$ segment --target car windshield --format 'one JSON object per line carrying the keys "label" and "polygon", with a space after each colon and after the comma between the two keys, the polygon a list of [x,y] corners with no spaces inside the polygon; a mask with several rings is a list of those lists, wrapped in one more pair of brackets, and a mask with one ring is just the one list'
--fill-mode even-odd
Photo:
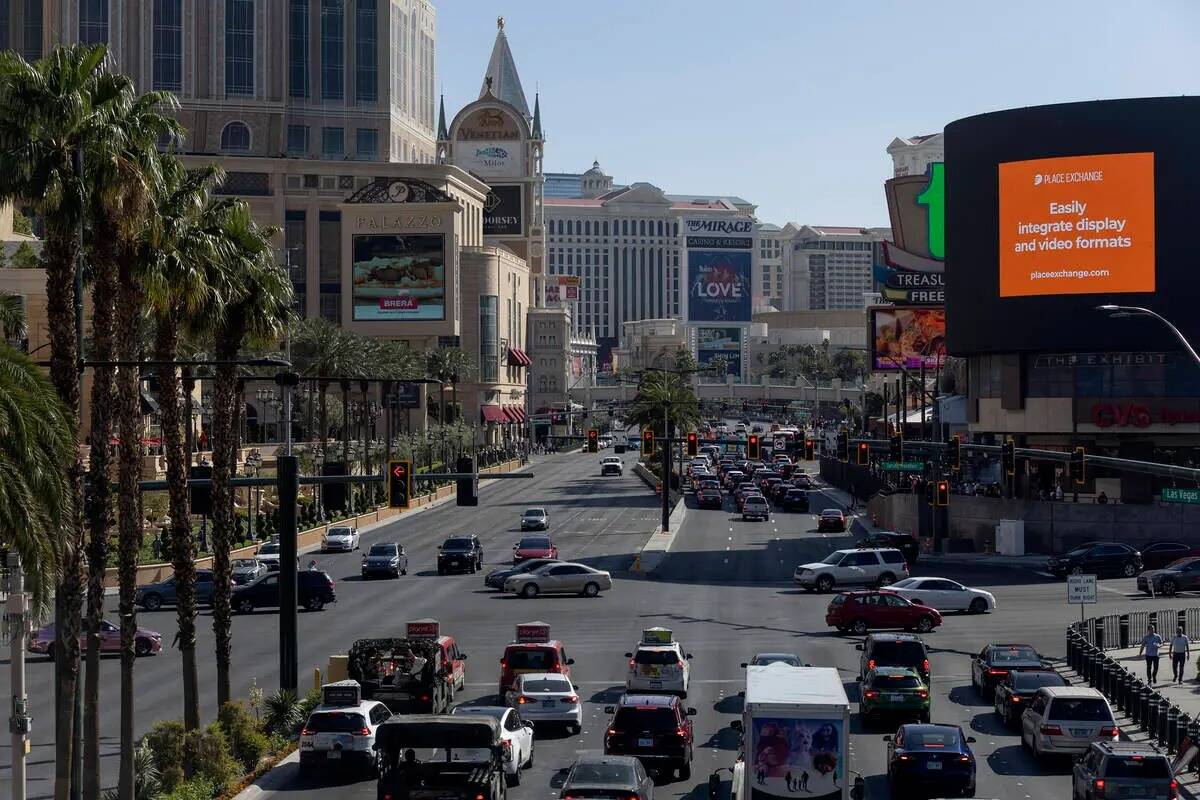
{"label": "car windshield", "polygon": [[1167,565],[1166,569],[1175,570],[1180,570],[1195,562],[1200,560],[1194,557],[1189,557],[1176,560]]}
{"label": "car windshield", "polygon": [[832,510],[826,510],[821,513],[821,517],[832,518],[837,518],[841,519],[842,515],[840,511]]}
{"label": "car windshield", "polygon": [[638,649],[634,656],[634,660],[637,664],[658,665],[673,665],[678,663],[678,654],[672,650],[662,650]]}
{"label": "car windshield", "polygon": [[780,662],[788,664],[792,666],[801,666],[800,660],[795,655],[779,654],[765,654],[756,656],[753,663],[760,666]]}
{"label": "car windshield", "polygon": [[259,555],[267,555],[278,554],[280,551],[280,545],[276,543],[268,543],[261,546],[259,550]]}
{"label": "car windshield", "polygon": [[838,552],[834,552],[822,559],[820,563],[831,565],[836,565],[840,563],[845,554]]}
{"label": "car windshield", "polygon": [[1055,672],[1018,672],[1013,674],[1013,685],[1015,690],[1019,692],[1027,692],[1031,693],[1045,686],[1065,686],[1066,684],[1063,678]]}
{"label": "car windshield", "polygon": [[257,567],[257,561],[250,559],[235,559],[231,561],[231,567],[234,569],[247,569]]}
{"label": "car windshield", "polygon": [[458,550],[466,551],[472,548],[472,540],[465,538],[452,538],[446,540],[442,546],[442,549],[447,551]]}
{"label": "car windshield", "polygon": [[509,708],[498,706],[456,706],[450,713],[460,715],[473,715],[490,717],[501,720]]}
{"label": "car windshield", "polygon": [[1112,722],[1113,718],[1108,705],[1103,699],[1094,697],[1085,697],[1081,698],[1054,698],[1046,718],[1056,720],[1071,721]]}
{"label": "car windshield", "polygon": [[926,656],[924,648],[921,643],[914,640],[908,640],[892,641],[884,640],[875,642],[870,650],[869,658],[879,665],[904,665],[919,664],[923,662]]}
{"label": "car windshield", "polygon": [[550,540],[545,537],[527,537],[521,539],[518,545],[518,549],[549,549],[550,545]]}
{"label": "car windshield", "polygon": [[928,749],[941,750],[958,750],[960,746],[960,737],[958,731],[954,729],[931,729],[933,730],[906,731],[904,739],[904,748],[910,750]]}
{"label": "car windshield", "polygon": [[1065,554],[1066,557],[1076,557],[1084,555],[1092,549],[1092,545],[1085,545],[1072,549]]}
{"label": "car windshield", "polygon": [[531,693],[553,693],[557,692],[566,693],[573,691],[573,688],[568,679],[562,678],[540,678],[533,680],[527,680],[522,683],[522,687],[523,691]]}
{"label": "car windshield", "polygon": [[531,572],[539,569],[552,563],[558,563],[550,559],[534,559],[523,563],[519,565],[511,571],[516,573],[525,572]]}
{"label": "car windshield", "polygon": [[[1160,756],[1145,757],[1141,756],[1129,756],[1127,757],[1110,757],[1105,763],[1103,777],[1107,779],[1150,779],[1165,780],[1172,778],[1172,772],[1166,759]],[[1131,794],[1123,796],[1134,796]]]}
{"label": "car windshield", "polygon": [[352,533],[352,529],[344,527],[340,527],[336,528],[329,528],[327,536],[350,536]]}
{"label": "car windshield", "polygon": [[919,688],[922,684],[915,676],[909,675],[881,674],[883,675],[875,675],[871,685],[875,688],[885,691],[892,689],[914,689]]}
{"label": "car windshield", "polygon": [[1040,657],[1036,651],[1032,647],[1024,646],[1016,646],[1018,647],[998,648],[993,649],[992,654],[992,663],[1000,665],[1007,663],[1014,663],[1028,661],[1040,661]]}
{"label": "car windshield", "polygon": [[905,589],[918,587],[920,583],[920,579],[908,578],[893,583],[891,587],[893,589]]}
{"label": "car windshield", "polygon": [[622,786],[633,785],[635,781],[632,767],[625,764],[580,763],[576,765],[570,773],[569,782],[573,784],[588,785],[615,785]]}
{"label": "car windshield", "polygon": [[312,713],[305,727],[315,733],[346,733],[361,730],[367,726],[364,716],[358,713],[338,712],[331,712]]}
{"label": "car windshield", "polygon": [[618,709],[611,727],[619,731],[642,731],[665,732],[677,730],[678,721],[672,708],[662,706],[623,706]]}
{"label": "car windshield", "polygon": [[512,669],[545,672],[558,664],[557,653],[551,649],[535,649],[531,648],[510,651],[505,658]]}
{"label": "car windshield", "polygon": [[398,545],[390,543],[378,543],[371,546],[369,551],[369,555],[376,556],[392,556],[398,554]]}
{"label": "car windshield", "polygon": [[545,512],[539,509],[531,509],[524,512],[524,517],[532,517],[534,518],[544,516]]}

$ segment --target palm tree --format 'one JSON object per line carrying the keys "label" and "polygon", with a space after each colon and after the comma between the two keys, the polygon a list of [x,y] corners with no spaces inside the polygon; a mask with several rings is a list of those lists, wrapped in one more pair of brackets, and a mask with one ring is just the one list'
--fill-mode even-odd
{"label": "palm tree", "polygon": [[[350,375],[356,367],[358,353],[356,341],[359,337],[347,332],[328,320],[322,318],[304,319],[294,327],[292,341],[292,351],[293,361],[299,373],[311,377],[336,377]],[[328,437],[329,433],[328,402],[328,381],[320,380],[318,384],[318,426],[320,434],[321,464],[328,461]],[[318,491],[318,503],[321,495]]]}
{"label": "palm tree", "polygon": [[475,363],[472,357],[458,347],[450,349],[445,349],[448,372],[445,379],[451,386],[453,417],[460,420],[462,415],[457,394],[457,386],[459,382],[469,379],[475,372]]}
{"label": "palm tree", "polygon": [[28,334],[28,329],[23,299],[19,296],[6,291],[0,291],[0,335],[6,341],[25,338]]}
{"label": "palm tree", "polygon": [[[88,193],[82,167],[112,146],[106,112],[126,98],[125,81],[104,70],[105,47],[78,45],[56,49],[32,66],[11,50],[0,53],[0,176],[0,202],[19,200],[32,204],[46,226],[41,261],[47,272],[47,315],[51,347],[49,376],[64,406],[70,431],[77,437],[80,394],[75,313],[75,273],[80,252],[80,228],[84,219]],[[82,613],[82,485],[83,465],[78,453],[62,462],[68,466],[71,516],[66,519],[63,573],[56,597],[56,800],[66,800],[70,789],[73,760],[74,693],[79,671],[79,630]]]}
{"label": "palm tree", "polygon": [[658,435],[670,437],[673,430],[694,428],[700,421],[699,404],[688,376],[666,371],[646,371],[642,375],[637,394],[626,417],[629,422],[654,429]]}
{"label": "palm tree", "polygon": [[452,348],[441,347],[425,352],[425,369],[427,377],[440,382],[440,388],[438,420],[440,424],[446,424],[446,403],[445,392],[446,384],[453,373]]}

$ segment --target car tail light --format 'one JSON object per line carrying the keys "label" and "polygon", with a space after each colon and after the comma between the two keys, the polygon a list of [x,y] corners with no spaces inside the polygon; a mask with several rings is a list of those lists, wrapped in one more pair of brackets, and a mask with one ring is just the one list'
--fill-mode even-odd
{"label": "car tail light", "polygon": [[1021,702],[1021,698],[1015,695],[1011,697],[1011,701],[1012,703],[1017,704]]}
{"label": "car tail light", "polygon": [[929,695],[928,691],[923,689],[918,692],[919,696],[923,699],[927,699]]}
{"label": "car tail light", "polygon": [[303,727],[300,733],[301,736],[310,736],[315,734],[315,731],[306,727]]}
{"label": "car tail light", "polygon": [[425,694],[423,694],[422,696],[421,694],[421,699],[424,703],[425,702],[429,701],[429,695]]}
{"label": "car tail light", "polygon": [[898,754],[898,759],[902,761],[905,761],[910,760],[910,756],[906,754]]}
{"label": "car tail light", "polygon": [[1114,740],[1119,737],[1120,731],[1118,726],[1106,726],[1101,728],[1100,732],[1100,736],[1113,738]]}
{"label": "car tail light", "polygon": [[677,666],[682,668],[684,666],[684,662],[682,659],[678,660],[677,661]]}
{"label": "car tail light", "polygon": [[484,795],[481,793],[477,793],[476,797],[475,795],[475,800],[485,800]]}
{"label": "car tail light", "polygon": [[687,735],[687,730],[685,726],[677,727],[676,734],[680,739],[686,739]]}
{"label": "car tail light", "polygon": [[1169,800],[1176,800],[1178,793],[1178,781],[1175,779],[1171,779],[1169,786],[1169,794],[1168,796]]}
{"label": "car tail light", "polygon": [[387,794],[384,794],[383,800],[393,800],[393,795],[389,793],[385,793]]}
{"label": "car tail light", "polygon": [[1093,782],[1093,790],[1095,795],[1099,797],[1103,797],[1105,792],[1105,780],[1097,778]]}
{"label": "car tail light", "polygon": [[867,663],[867,666],[868,670],[874,669],[876,666],[876,661],[873,659],[869,659]]}
{"label": "car tail light", "polygon": [[868,699],[872,699],[878,697],[878,691],[872,690],[868,690],[864,692],[864,696]]}
{"label": "car tail light", "polygon": [[617,729],[613,728],[609,728],[606,732],[606,736],[614,736],[618,735]]}
{"label": "car tail light", "polygon": [[923,659],[922,669],[924,673],[928,673],[930,670],[930,663],[928,659]]}
{"label": "car tail light", "polygon": [[1008,671],[1003,669],[989,668],[986,673],[992,676],[1003,676],[1008,674]]}
{"label": "car tail light", "polygon": [[629,664],[630,669],[634,669],[635,667],[635,661],[632,659],[630,659]]}
{"label": "car tail light", "polygon": [[364,727],[357,731],[355,735],[362,736],[368,736],[372,733],[369,728],[364,726]]}
{"label": "car tail light", "polygon": [[518,696],[518,704],[525,704],[529,702],[528,698],[524,696],[520,696],[519,698]]}
{"label": "car tail light", "polygon": [[577,695],[570,695],[562,699],[565,703],[570,704],[577,704],[579,699]]}
{"label": "car tail light", "polygon": [[507,755],[511,755],[512,748],[512,744],[511,740],[506,739],[502,741],[503,748],[506,754]]}
{"label": "car tail light", "polygon": [[1063,734],[1062,728],[1056,724],[1044,724],[1040,727],[1040,731],[1043,735],[1052,736],[1062,736]]}
{"label": "car tail light", "polygon": [[552,673],[561,673],[563,668],[561,664],[556,664],[551,666],[548,671]]}
{"label": "car tail light", "polygon": [[971,756],[967,755],[962,755],[960,758],[960,762],[970,762],[971,760]]}
{"label": "car tail light", "polygon": [[507,664],[505,660],[501,658],[500,663],[500,667],[501,665],[502,669],[506,669],[507,668]]}

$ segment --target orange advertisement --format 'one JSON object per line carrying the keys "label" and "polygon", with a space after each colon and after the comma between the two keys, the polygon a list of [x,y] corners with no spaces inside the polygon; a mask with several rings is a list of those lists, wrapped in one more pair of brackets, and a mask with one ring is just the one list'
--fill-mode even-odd
{"label": "orange advertisement", "polygon": [[1154,156],[1153,152],[1060,157],[999,164],[999,292],[1002,297],[1050,295],[1154,292],[1155,286]]}

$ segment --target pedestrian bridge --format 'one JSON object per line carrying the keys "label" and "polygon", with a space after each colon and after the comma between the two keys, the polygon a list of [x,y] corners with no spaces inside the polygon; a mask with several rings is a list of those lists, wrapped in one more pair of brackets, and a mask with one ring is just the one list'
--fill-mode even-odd
{"label": "pedestrian bridge", "polygon": [[[833,385],[825,387],[803,384],[727,384],[705,383],[693,384],[700,402],[724,401],[735,404],[743,400],[753,403],[768,402],[772,404],[795,401],[803,402],[815,406],[822,404],[840,404],[845,401],[860,405],[863,391],[861,387],[840,385],[836,380]],[[571,389],[569,393],[571,401],[589,409],[609,403],[631,402],[637,394],[637,386],[632,384],[617,384],[608,386],[578,387]]]}

